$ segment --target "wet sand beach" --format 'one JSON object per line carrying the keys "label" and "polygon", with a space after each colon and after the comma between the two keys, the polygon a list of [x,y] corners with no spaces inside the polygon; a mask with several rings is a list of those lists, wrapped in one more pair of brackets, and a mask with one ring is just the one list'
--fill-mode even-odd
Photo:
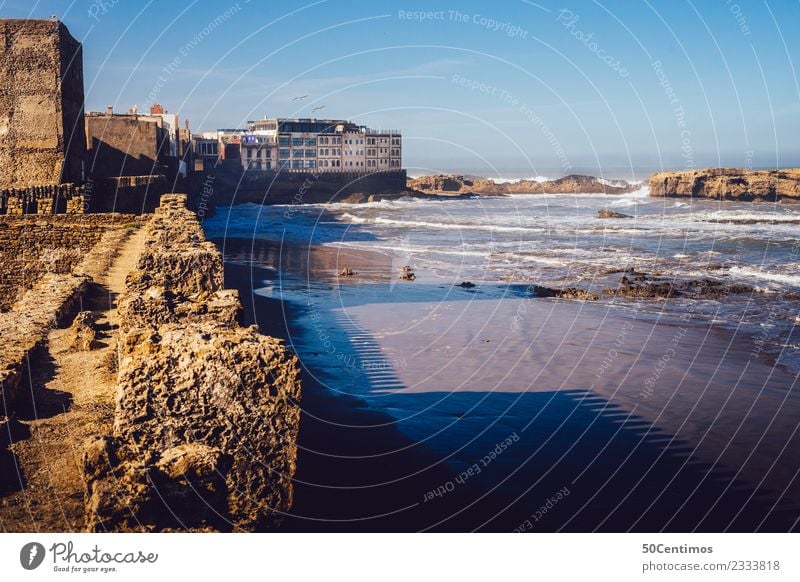
{"label": "wet sand beach", "polygon": [[[754,350],[750,336],[694,319],[659,318],[591,303],[533,297],[526,285],[481,283],[469,290],[423,276],[415,282],[397,281],[397,267],[390,254],[228,237],[221,245],[226,256],[226,285],[239,289],[250,321],[258,322],[264,332],[288,339],[303,363],[304,402],[294,508],[285,528],[298,531],[785,531],[798,528],[800,493],[797,482],[799,400],[795,390],[797,377],[764,352]],[[335,277],[346,265],[358,273],[352,279]]]}

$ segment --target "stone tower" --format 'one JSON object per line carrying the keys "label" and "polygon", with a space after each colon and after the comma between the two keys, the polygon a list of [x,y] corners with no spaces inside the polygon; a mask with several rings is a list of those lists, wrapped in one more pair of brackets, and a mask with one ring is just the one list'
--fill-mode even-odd
{"label": "stone tower", "polygon": [[0,169],[0,189],[64,183],[82,182],[86,142],[84,126],[84,100],[81,44],[73,38],[65,26],[55,19],[43,20],[1,19],[0,24]]}

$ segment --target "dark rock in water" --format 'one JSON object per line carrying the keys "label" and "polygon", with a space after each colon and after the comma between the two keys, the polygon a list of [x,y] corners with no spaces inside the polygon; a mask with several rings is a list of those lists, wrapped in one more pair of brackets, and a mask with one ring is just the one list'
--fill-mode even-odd
{"label": "dark rock in water", "polygon": [[539,297],[553,297],[569,299],[590,300],[598,300],[599,296],[588,291],[573,287],[569,288],[559,289],[551,288],[535,285],[532,289],[533,294]]}
{"label": "dark rock in water", "polygon": [[416,276],[412,267],[407,265],[401,268],[400,273],[400,279],[405,280],[412,281],[416,279]]}
{"label": "dark rock in water", "polygon": [[620,287],[603,289],[599,295],[590,291],[574,287],[562,288],[552,288],[534,285],[530,289],[536,297],[552,297],[583,300],[597,300],[601,297],[617,297],[663,299],[679,297],[702,300],[720,300],[732,295],[758,293],[753,286],[708,278],[693,279],[676,277],[659,273],[650,274],[638,272],[634,269],[609,270],[607,274],[618,273],[626,273],[619,279]]}
{"label": "dark rock in water", "polygon": [[700,299],[721,299],[733,294],[754,293],[755,289],[750,286],[739,284],[732,284],[710,278],[696,279],[684,279],[639,273],[635,273],[633,277],[623,276],[620,280],[620,287],[615,289],[604,289],[603,294],[607,296],[637,297],[646,298],[662,298],[685,297]]}
{"label": "dark rock in water", "polygon": [[457,285],[458,286],[464,288],[472,288],[476,287],[476,285],[468,281],[465,281]]}
{"label": "dark rock in water", "polygon": [[598,211],[598,218],[632,218],[632,216],[625,214],[605,209],[603,209]]}

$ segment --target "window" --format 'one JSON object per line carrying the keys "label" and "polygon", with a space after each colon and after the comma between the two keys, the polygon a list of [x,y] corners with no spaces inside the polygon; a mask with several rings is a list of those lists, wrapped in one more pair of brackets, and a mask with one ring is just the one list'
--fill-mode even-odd
{"label": "window", "polygon": [[305,157],[308,158],[314,158],[316,155],[316,150],[312,149],[309,149],[305,150]]}
{"label": "window", "polygon": [[309,138],[305,140],[305,146],[316,146],[316,138]]}
{"label": "window", "polygon": [[299,138],[293,137],[291,140],[291,145],[296,146],[298,146],[303,145],[304,141],[303,138]]}
{"label": "window", "polygon": [[279,157],[282,158],[289,158],[290,156],[290,150],[288,149],[280,149],[279,152]]}
{"label": "window", "polygon": [[288,146],[289,144],[289,136],[280,136],[278,142],[279,146]]}
{"label": "window", "polygon": [[302,158],[303,156],[303,150],[301,149],[293,149],[292,152],[292,157],[295,158]]}
{"label": "window", "polygon": [[291,168],[295,169],[302,169],[303,167],[303,160],[292,160]]}
{"label": "window", "polygon": [[307,160],[306,163],[306,167],[309,168],[315,168],[316,166],[316,160]]}
{"label": "window", "polygon": [[[260,149],[259,148],[256,152],[256,158],[260,159],[262,156],[262,150]],[[260,162],[259,163],[260,165]]]}
{"label": "window", "polygon": [[247,158],[250,159],[252,158],[252,149],[247,148]]}

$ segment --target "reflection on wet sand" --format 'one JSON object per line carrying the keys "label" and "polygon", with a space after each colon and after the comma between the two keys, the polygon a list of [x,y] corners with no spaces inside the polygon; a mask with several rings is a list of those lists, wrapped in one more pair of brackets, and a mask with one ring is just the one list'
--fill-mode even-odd
{"label": "reflection on wet sand", "polygon": [[[800,404],[793,390],[797,378],[761,354],[753,355],[745,337],[695,321],[666,324],[629,317],[601,305],[530,297],[525,286],[480,285],[467,289],[438,281],[399,282],[399,262],[390,255],[325,247],[227,239],[225,243],[228,283],[241,289],[251,317],[270,333],[287,337],[303,361],[305,396],[296,502],[289,528],[299,530],[362,530],[627,531],[784,531],[797,528],[800,503],[796,466],[800,445],[797,433]],[[336,277],[347,266],[359,274],[352,277]]]}

